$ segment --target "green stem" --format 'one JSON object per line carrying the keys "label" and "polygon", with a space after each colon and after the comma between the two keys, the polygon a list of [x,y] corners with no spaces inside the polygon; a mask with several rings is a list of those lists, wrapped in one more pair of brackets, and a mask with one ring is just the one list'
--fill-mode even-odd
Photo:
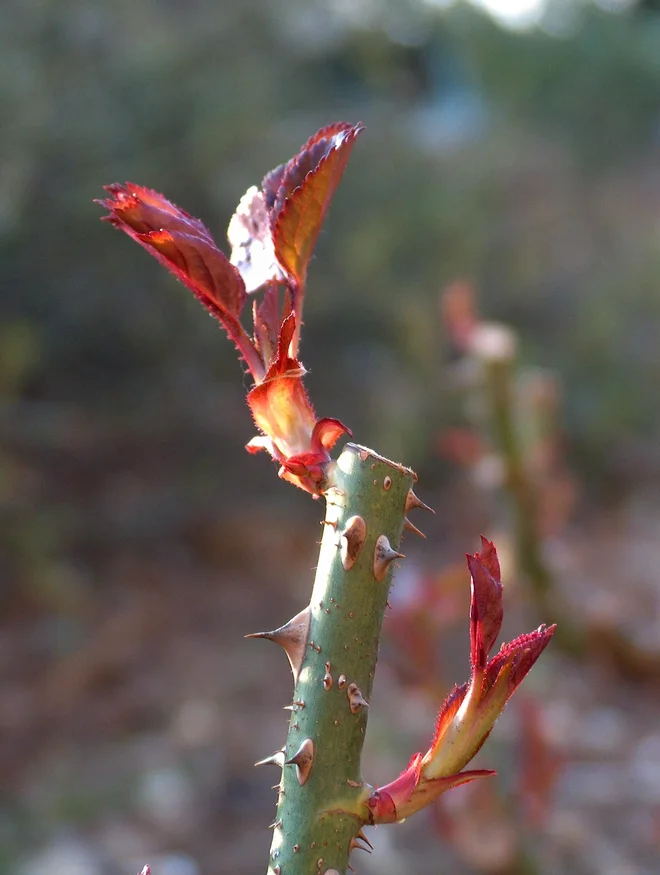
{"label": "green stem", "polygon": [[414,477],[413,471],[382,458],[370,450],[348,444],[331,470],[325,524],[316,576],[309,608],[280,630],[266,635],[286,648],[296,679],[290,724],[284,755],[274,759],[289,761],[283,768],[268,871],[280,875],[323,875],[334,870],[341,875],[346,872],[351,848],[361,829],[364,795],[360,765],[383,616]]}
{"label": "green stem", "polygon": [[[564,650],[575,656],[583,655],[585,648],[584,635],[560,607],[552,574],[542,555],[542,540],[539,521],[539,496],[525,464],[524,451],[516,420],[514,405],[514,387],[515,359],[503,358],[489,361],[486,367],[487,390],[491,405],[494,439],[505,465],[505,488],[510,498],[515,521],[516,552],[522,572],[529,582],[532,598],[539,615],[547,622],[559,622],[555,639]],[[561,611],[561,617],[556,615]]]}
{"label": "green stem", "polygon": [[552,583],[551,576],[542,556],[538,514],[538,500],[535,487],[531,481],[524,462],[524,455],[515,419],[513,380],[514,365],[511,359],[497,359],[489,362],[487,368],[488,390],[492,407],[492,417],[495,440],[505,463],[505,488],[511,497],[515,521],[517,552],[523,573],[528,577],[536,601],[540,607],[544,607]]}

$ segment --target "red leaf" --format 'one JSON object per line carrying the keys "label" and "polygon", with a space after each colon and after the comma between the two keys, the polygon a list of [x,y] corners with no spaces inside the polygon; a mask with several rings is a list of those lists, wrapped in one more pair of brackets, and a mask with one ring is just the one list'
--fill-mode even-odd
{"label": "red leaf", "polygon": [[244,281],[248,293],[254,292],[270,281],[283,281],[283,276],[276,260],[272,237],[269,213],[263,192],[252,186],[242,198],[229,224],[227,235],[232,251],[230,260],[238,269]]}
{"label": "red leaf", "polygon": [[551,639],[556,628],[556,624],[549,627],[543,625],[533,632],[525,634],[502,646],[499,652],[490,660],[486,672],[483,695],[496,683],[498,678],[503,671],[508,670],[507,679],[507,699],[511,696],[531,669]]}
{"label": "red leaf", "polygon": [[445,700],[436,720],[435,730],[432,742],[429,750],[425,756],[425,759],[430,759],[441,744],[444,736],[455,717],[465,697],[468,690],[468,683],[455,686]]}
{"label": "red leaf", "polygon": [[481,538],[481,553],[475,554],[479,560],[488,570],[496,582],[501,583],[501,571],[497,551],[493,542],[491,542],[482,535]]}
{"label": "red leaf", "polygon": [[220,321],[249,367],[257,382],[264,376],[264,365],[239,320],[246,297],[245,285],[239,272],[218,248],[203,223],[175,205],[156,192],[129,182],[124,185],[115,184],[105,187],[112,197],[96,201],[111,212],[102,218],[129,235],[179,279],[212,314]]}
{"label": "red leaf", "polygon": [[278,331],[281,320],[279,309],[279,290],[276,281],[267,284],[263,297],[260,303],[253,301],[253,312],[254,340],[264,362],[269,366],[272,360],[277,347]]}
{"label": "red leaf", "polygon": [[466,557],[472,580],[472,590],[470,618],[471,661],[474,669],[480,670],[485,667],[488,655],[492,649],[499,634],[503,618],[503,604],[502,595],[503,589],[500,577],[499,563],[494,545],[482,537],[482,554],[477,553]]}
{"label": "red leaf", "polygon": [[215,316],[224,322],[227,316],[237,318],[241,313],[246,295],[244,283],[238,271],[218,248],[204,225],[154,191],[131,183],[125,185],[115,184],[105,187],[112,197],[97,202],[110,210],[110,215],[103,218],[133,238],[174,274]]}
{"label": "red leaf", "polygon": [[276,200],[278,191],[282,183],[284,174],[290,162],[280,165],[267,173],[262,182],[262,190],[264,194],[265,201],[269,214],[272,210]]}
{"label": "red leaf", "polygon": [[[355,140],[364,128],[359,124],[336,123],[320,130],[306,142],[300,151],[284,168],[271,213],[271,223],[275,252],[280,265],[293,281],[300,287],[304,286],[307,268],[315,243],[337,187],[344,171]],[[270,199],[275,181],[279,179],[280,169],[276,168],[263,182],[267,187],[266,204]]]}

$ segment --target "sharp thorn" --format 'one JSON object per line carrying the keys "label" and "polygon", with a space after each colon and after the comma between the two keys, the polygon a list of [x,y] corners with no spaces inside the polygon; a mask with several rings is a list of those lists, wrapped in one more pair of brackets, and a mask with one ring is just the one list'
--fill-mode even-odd
{"label": "sharp thorn", "polygon": [[285,761],[286,765],[295,765],[297,778],[300,785],[304,785],[308,779],[312,768],[314,757],[314,743],[310,737],[303,740],[297,751],[290,759]]}
{"label": "sharp thorn", "polygon": [[355,838],[360,840],[364,842],[371,850],[373,850],[373,846],[367,837],[364,833],[363,828],[356,834]]}
{"label": "sharp thorn", "polygon": [[373,571],[375,579],[379,582],[385,579],[390,563],[398,558],[405,558],[404,554],[399,553],[393,549],[388,539],[385,535],[380,535],[377,540],[374,551],[374,558]]}
{"label": "sharp thorn", "polygon": [[273,641],[281,646],[285,651],[289,661],[295,683],[297,681],[305,654],[307,641],[309,633],[310,619],[311,614],[309,605],[287,623],[274,631],[254,633],[244,636],[248,638],[263,638]]}
{"label": "sharp thorn", "polygon": [[407,517],[404,520],[404,526],[403,526],[405,530],[410,531],[416,534],[424,539],[426,539],[425,535],[422,531],[409,521]]}
{"label": "sharp thorn", "polygon": [[419,499],[411,488],[407,494],[404,512],[407,514],[411,509],[423,509],[435,514],[434,510]]}
{"label": "sharp thorn", "polygon": [[357,684],[351,682],[347,689],[347,694],[349,701],[351,712],[355,714],[363,707],[368,708],[369,704],[364,698]]}
{"label": "sharp thorn", "polygon": [[258,766],[271,764],[276,765],[283,767],[285,760],[285,752],[284,747],[270,756],[258,761],[253,765]]}
{"label": "sharp thorn", "polygon": [[360,850],[365,852],[369,854],[372,852],[370,848],[365,846],[359,842],[358,837],[354,837],[356,838],[351,839],[349,846],[349,853],[354,850]]}
{"label": "sharp thorn", "polygon": [[352,568],[360,553],[364,544],[367,532],[367,527],[364,519],[358,515],[354,515],[347,522],[345,527],[340,536],[340,553],[344,570],[348,571]]}

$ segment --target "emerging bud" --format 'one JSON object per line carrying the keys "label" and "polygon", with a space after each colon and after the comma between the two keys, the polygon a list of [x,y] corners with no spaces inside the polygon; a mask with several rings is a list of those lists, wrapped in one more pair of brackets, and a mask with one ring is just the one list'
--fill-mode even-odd
{"label": "emerging bud", "polygon": [[263,435],[250,441],[246,448],[252,453],[264,449],[281,464],[280,477],[315,495],[321,494],[326,484],[326,470],[330,460],[329,452],[341,435],[352,433],[339,420],[326,418],[317,420],[302,382],[305,370],[299,361],[289,356],[288,351],[295,329],[295,317],[291,313],[284,321],[281,327],[276,358],[268,370],[263,381],[249,392],[247,399],[255,421]]}
{"label": "emerging bud", "polygon": [[548,644],[556,628],[543,626],[504,645],[494,657],[488,659],[500,630],[503,617],[502,596],[503,590],[497,553],[493,544],[482,537],[482,552],[466,556],[472,579],[472,593],[470,613],[470,635],[472,676],[469,683],[455,687],[443,704],[437,720],[435,733],[430,747],[425,754],[415,754],[402,774],[392,782],[372,792],[366,803],[369,813],[368,822],[377,823],[401,820],[423,807],[447,790],[476,778],[495,774],[490,771],[462,771],[483,745],[505,705]]}
{"label": "emerging bud", "polygon": [[[204,224],[153,190],[130,183],[106,186],[111,197],[97,201],[110,211],[104,219],[130,236],[174,274],[222,324],[251,372],[255,382],[247,400],[261,435],[248,443],[250,453],[265,448],[280,465],[280,476],[318,497],[326,488],[329,452],[341,435],[351,433],[338,419],[317,419],[302,382],[305,370],[297,358],[307,269],[319,232],[362,126],[336,122],[314,133],[291,160],[267,174],[260,188],[252,186],[241,200],[227,231],[232,251],[230,260],[217,246]],[[261,301],[253,301],[253,337],[248,335],[240,320],[248,293],[264,290]]]}

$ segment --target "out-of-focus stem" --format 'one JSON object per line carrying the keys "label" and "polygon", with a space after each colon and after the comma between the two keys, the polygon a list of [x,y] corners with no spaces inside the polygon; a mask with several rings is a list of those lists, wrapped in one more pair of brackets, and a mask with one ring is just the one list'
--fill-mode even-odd
{"label": "out-of-focus stem", "polygon": [[503,461],[505,470],[504,487],[509,496],[514,519],[516,551],[521,570],[529,583],[531,596],[540,617],[559,622],[555,640],[567,651],[575,655],[583,655],[586,645],[585,638],[573,621],[562,612],[561,619],[558,615],[561,609],[554,585],[552,574],[542,554],[542,536],[540,530],[538,492],[525,463],[524,448],[515,414],[515,355],[492,356],[484,362],[486,395],[489,400],[494,441]]}
{"label": "out-of-focus stem", "polygon": [[525,465],[524,454],[515,419],[514,406],[515,401],[513,384],[514,372],[514,360],[501,358],[489,361],[486,366],[487,392],[491,404],[494,438],[505,466],[505,487],[511,498],[512,509],[515,517],[515,526],[517,553],[522,570],[529,580],[535,601],[541,609],[546,610],[548,596],[552,583],[551,575],[542,555],[538,502],[535,486],[531,481]]}

